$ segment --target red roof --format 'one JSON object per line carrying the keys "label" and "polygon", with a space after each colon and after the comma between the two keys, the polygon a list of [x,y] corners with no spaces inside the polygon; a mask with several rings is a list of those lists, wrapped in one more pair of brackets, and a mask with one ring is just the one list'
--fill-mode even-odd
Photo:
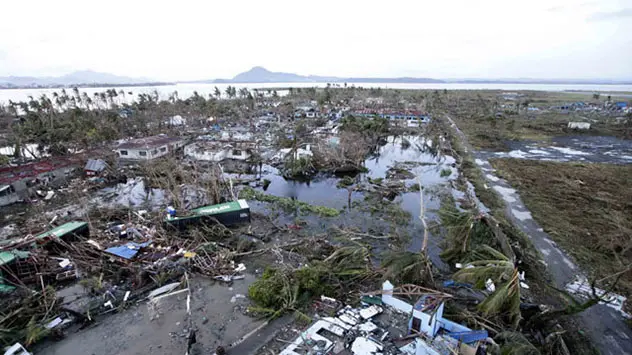
{"label": "red roof", "polygon": [[0,168],[0,184],[9,184],[27,178],[33,178],[43,173],[78,164],[80,160],[77,156],[70,158],[54,158],[49,160],[31,163],[26,164],[14,167],[6,167]]}

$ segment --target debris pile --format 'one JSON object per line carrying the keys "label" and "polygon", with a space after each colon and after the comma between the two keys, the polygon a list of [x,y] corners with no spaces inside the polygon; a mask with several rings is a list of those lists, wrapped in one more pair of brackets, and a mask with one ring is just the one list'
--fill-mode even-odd
{"label": "debris pile", "polygon": [[[447,294],[413,285],[406,285],[396,288],[389,282],[385,281],[379,297],[375,293],[361,297],[360,307],[343,306],[337,300],[323,296],[316,302],[319,307],[315,322],[303,331],[280,352],[281,355],[292,355],[308,353],[322,353],[363,355],[374,354],[408,354],[412,355],[423,354],[484,354],[488,340],[488,334],[486,330],[474,331],[465,326],[453,322],[443,317],[444,302],[452,296]],[[395,294],[401,297],[418,297],[418,301],[413,305],[394,297]]]}

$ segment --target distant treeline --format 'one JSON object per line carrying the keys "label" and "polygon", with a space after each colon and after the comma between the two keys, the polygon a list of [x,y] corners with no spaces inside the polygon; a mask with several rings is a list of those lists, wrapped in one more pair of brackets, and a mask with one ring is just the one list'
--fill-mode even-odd
{"label": "distant treeline", "polygon": [[0,84],[0,89],[43,89],[48,88],[55,89],[68,88],[70,89],[75,87],[80,88],[92,88],[115,87],[133,87],[156,86],[161,86],[174,85],[174,83],[164,82],[150,82],[146,83],[123,83],[119,84],[103,83],[88,83],[84,84],[62,85],[22,85],[4,84]]}

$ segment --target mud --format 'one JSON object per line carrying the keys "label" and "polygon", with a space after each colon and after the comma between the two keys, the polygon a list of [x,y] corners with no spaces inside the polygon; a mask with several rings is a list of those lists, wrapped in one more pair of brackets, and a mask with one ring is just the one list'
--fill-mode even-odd
{"label": "mud", "polygon": [[[88,329],[70,335],[64,340],[54,343],[42,343],[35,349],[35,353],[44,355],[89,354],[99,355],[124,354],[134,355],[147,354],[161,355],[182,354],[186,352],[190,327],[186,309],[186,293],[164,299],[153,309],[143,300],[127,310],[105,318],[97,324]],[[255,279],[255,275],[247,275],[245,279],[234,281],[232,285],[214,282],[202,277],[192,277],[191,282],[192,297],[191,302],[191,321],[196,331],[197,342],[202,345],[206,354],[212,354],[219,345],[227,346],[261,325],[263,321],[252,318],[246,314],[248,300],[237,295],[247,295],[248,287]]]}

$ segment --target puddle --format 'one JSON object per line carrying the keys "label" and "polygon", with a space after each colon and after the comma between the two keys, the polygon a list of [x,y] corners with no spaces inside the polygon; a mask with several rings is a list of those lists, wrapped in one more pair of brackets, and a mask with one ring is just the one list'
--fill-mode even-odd
{"label": "puddle", "polygon": [[514,209],[512,209],[512,214],[518,219],[522,221],[533,219],[533,218],[530,212],[528,211],[521,211]]}
{"label": "puddle", "polygon": [[550,147],[550,148],[558,151],[566,155],[591,155],[591,153],[580,151],[565,147]]}
{"label": "puddle", "polygon": [[[511,150],[508,152],[479,152],[478,154],[485,159],[496,158],[513,158],[564,162],[571,161],[624,164],[632,163],[632,141],[620,139],[615,137],[601,136],[571,136],[567,137],[559,137],[553,138],[551,146],[543,146],[535,142],[527,141],[513,141],[507,142]],[[477,164],[481,165],[478,160],[477,158]]]}
{"label": "puddle", "polygon": [[516,197],[514,196],[517,190],[497,185],[492,187],[497,191],[497,192],[501,194],[504,200],[509,203],[513,203],[517,201]]}

